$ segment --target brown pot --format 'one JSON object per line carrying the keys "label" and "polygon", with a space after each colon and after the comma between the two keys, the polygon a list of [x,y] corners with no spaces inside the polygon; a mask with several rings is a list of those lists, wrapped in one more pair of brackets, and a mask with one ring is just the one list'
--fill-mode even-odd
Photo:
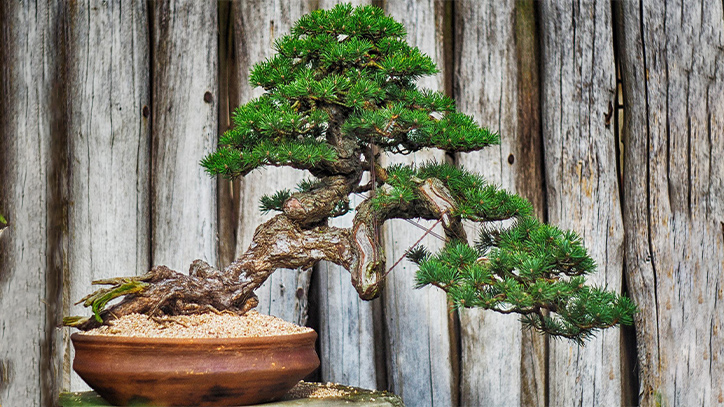
{"label": "brown pot", "polygon": [[262,403],[280,398],[299,381],[319,366],[319,360],[315,350],[316,332],[255,338],[192,339],[182,338],[140,338],[113,336],[96,336],[74,333],[71,337],[75,349],[74,370],[98,393],[113,405],[127,405],[131,403],[145,403],[162,406],[231,406]]}

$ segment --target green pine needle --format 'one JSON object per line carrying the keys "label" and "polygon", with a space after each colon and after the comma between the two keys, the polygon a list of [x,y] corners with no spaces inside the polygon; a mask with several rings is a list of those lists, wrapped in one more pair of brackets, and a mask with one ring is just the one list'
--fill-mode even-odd
{"label": "green pine needle", "polygon": [[422,245],[418,245],[410,250],[406,255],[407,259],[419,265],[423,261],[427,260],[431,254],[426,247]]}
{"label": "green pine needle", "polygon": [[312,178],[306,178],[308,179],[304,179],[297,184],[297,188],[296,188],[298,192],[308,192],[313,190],[321,186],[323,184],[318,180],[320,179]]}
{"label": "green pine needle", "polygon": [[273,210],[276,211],[282,211],[283,204],[291,197],[291,192],[286,189],[278,191],[272,195],[265,195],[261,197],[260,204],[260,211],[265,214]]}
{"label": "green pine needle", "polygon": [[[604,289],[586,286],[584,275],[593,271],[596,267],[586,252],[578,236],[541,223],[530,216],[519,220],[506,230],[497,230],[487,227],[481,233],[485,242],[474,248],[463,242],[448,243],[438,253],[418,256],[417,287],[434,285],[447,291],[450,300],[457,308],[478,307],[506,313],[521,313],[525,325],[541,332],[582,342],[594,335],[597,330],[620,324],[631,325],[636,308],[631,300]],[[544,317],[538,314],[540,309],[547,309],[551,314]]]}

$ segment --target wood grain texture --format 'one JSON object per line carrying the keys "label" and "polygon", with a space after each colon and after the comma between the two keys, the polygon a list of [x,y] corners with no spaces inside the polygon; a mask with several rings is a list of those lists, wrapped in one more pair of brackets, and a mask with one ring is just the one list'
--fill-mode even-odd
{"label": "wood grain texture", "polygon": [[52,406],[60,386],[61,369],[57,357],[61,334],[56,328],[61,307],[59,295],[64,264],[63,247],[65,240],[63,209],[64,157],[64,81],[62,75],[62,36],[63,28],[62,5],[55,2],[1,2],[0,7],[0,54],[2,66],[0,81],[0,212],[8,220],[0,238],[0,350],[0,404],[7,406]]}
{"label": "wood grain texture", "polygon": [[[315,275],[312,280],[316,287],[318,308],[316,312],[319,319],[319,335],[321,367],[321,380],[343,383],[364,388],[376,389],[385,376],[385,371],[377,368],[375,355],[380,355],[384,345],[375,341],[375,331],[380,331],[382,322],[373,302],[360,300],[350,280],[350,273],[341,267],[329,262],[321,262],[315,269]],[[343,217],[333,220],[330,224],[340,227],[351,227],[354,214],[351,212]],[[320,0],[317,6],[321,9],[328,9],[345,1],[333,0]],[[350,200],[353,208],[362,201],[360,197],[352,196]],[[369,0],[352,1],[353,6],[371,4]]]}
{"label": "wood grain texture", "polygon": [[[542,111],[541,116],[544,142],[548,211],[549,222],[562,228],[576,230],[582,238],[589,253],[598,265],[597,272],[588,277],[589,284],[606,287],[615,292],[621,292],[623,271],[623,226],[616,167],[616,143],[612,121],[607,122],[615,102],[616,77],[610,2],[586,1],[574,3],[541,3],[540,23],[542,66],[541,73]],[[612,329],[599,333],[583,347],[567,341],[551,341],[549,361],[550,405],[621,405],[622,399],[620,329]]]}
{"label": "wood grain texture", "polygon": [[[288,34],[293,23],[304,14],[311,11],[306,1],[281,1],[244,0],[233,3],[234,33],[234,42],[239,80],[239,103],[245,103],[264,92],[261,88],[252,88],[247,79],[253,65],[273,55],[273,41],[283,35]],[[240,195],[236,249],[237,257],[244,253],[251,242],[256,227],[274,214],[263,215],[259,210],[259,202],[262,196],[286,188],[292,190],[295,184],[309,175],[303,172],[289,168],[270,168],[255,171],[240,180]],[[257,308],[260,312],[275,315],[289,321],[304,324],[307,318],[306,309],[307,296],[311,271],[303,271],[279,269],[256,291],[260,302]],[[303,289],[303,295],[297,296],[299,289]]]}
{"label": "wood grain texture", "polygon": [[187,0],[165,0],[151,3],[153,20],[152,69],[153,78],[152,135],[152,191],[151,195],[152,265],[164,265],[181,272],[186,272],[193,259],[201,258],[211,264],[217,264],[217,180],[206,175],[198,163],[207,154],[215,149],[217,142],[217,2],[199,2]]}
{"label": "wood grain texture", "polygon": [[722,209],[724,164],[721,159],[724,149],[724,17],[721,1],[685,2],[667,1],[662,3],[621,3],[617,25],[620,36],[621,62],[625,109],[623,126],[625,147],[624,178],[624,218],[626,226],[626,263],[631,295],[641,310],[636,319],[641,406],[709,405],[724,405],[724,342],[722,332],[724,289],[724,213]]}
{"label": "wood grain texture", "polygon": [[[459,154],[456,162],[469,170],[482,174],[490,182],[520,194],[531,201],[542,220],[544,212],[543,179],[538,110],[538,87],[534,12],[532,2],[494,2],[460,1],[455,4],[455,72],[454,95],[459,109],[475,118],[478,123],[501,135],[501,144],[478,152]],[[466,309],[460,313],[461,337],[461,406],[520,406],[545,405],[545,365],[546,338],[528,331],[522,332],[519,320],[515,317],[482,310]],[[472,227],[467,229],[470,237],[477,237],[477,229]]]}
{"label": "wood grain texture", "polygon": [[[90,282],[97,279],[142,274],[150,269],[149,213],[150,121],[149,113],[150,103],[149,51],[146,3],[142,1],[118,2],[83,1],[68,4],[68,13],[70,31],[68,44],[69,116],[69,195],[68,224],[69,242],[68,249],[69,283],[66,289],[73,303],[95,289]],[[70,380],[70,390],[75,391],[90,389],[74,372]],[[83,315],[88,312],[81,304],[69,309],[69,315]]]}
{"label": "wood grain texture", "polygon": [[[457,342],[454,338],[453,323],[454,314],[449,312],[445,292],[430,287],[419,290],[414,289],[416,268],[413,263],[404,260],[389,274],[383,296],[387,337],[388,379],[388,388],[402,397],[407,406],[454,406],[458,404],[457,373],[457,358],[453,348]],[[433,59],[441,70],[438,75],[418,80],[419,87],[444,91],[446,77],[443,33],[444,1],[387,1],[385,11],[406,27],[408,44],[419,48]],[[383,228],[383,236],[388,267],[392,266],[424,232],[400,220],[387,221]],[[395,163],[410,163],[420,165],[430,160],[445,161],[445,154],[439,150],[418,152],[407,156],[388,156],[384,161],[384,165]],[[442,242],[428,236],[421,243],[434,250],[442,246]],[[435,222],[421,222],[426,229]],[[442,228],[438,227],[437,233],[443,235]]]}

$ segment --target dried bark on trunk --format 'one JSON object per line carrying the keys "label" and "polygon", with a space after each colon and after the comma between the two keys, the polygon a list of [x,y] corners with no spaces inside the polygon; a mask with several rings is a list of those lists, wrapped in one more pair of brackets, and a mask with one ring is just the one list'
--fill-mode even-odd
{"label": "dried bark on trunk", "polygon": [[[493,2],[482,4],[476,1],[462,1],[455,4],[455,37],[456,53],[455,98],[460,109],[473,114],[476,120],[501,135],[501,144],[478,152],[460,154],[456,162],[469,170],[482,174],[487,180],[519,194],[532,202],[540,219],[544,219],[544,203],[539,110],[535,22],[532,2]],[[530,331],[522,331],[520,321],[505,315],[477,309],[466,309],[460,312],[461,336],[461,405],[466,406],[522,406],[545,405],[546,337]],[[469,230],[468,235],[475,237],[477,231]]]}
{"label": "dried bark on trunk", "polygon": [[624,216],[626,227],[626,269],[631,295],[641,311],[636,318],[641,406],[720,405],[724,402],[724,336],[721,331],[723,318],[724,222],[724,121],[724,17],[721,1],[687,2],[666,1],[662,4],[624,2],[617,4],[625,114],[623,126],[625,147],[624,170]]}
{"label": "dried bark on trunk", "polygon": [[[542,117],[546,171],[548,219],[552,224],[577,231],[583,238],[585,246],[598,265],[597,272],[590,277],[591,284],[605,286],[616,292],[621,292],[623,269],[623,227],[616,167],[616,143],[611,115],[615,100],[616,76],[612,37],[611,7],[609,2],[593,1],[573,4],[544,3],[541,8],[542,64]],[[620,329],[602,331],[584,347],[561,341],[550,342],[549,375],[551,405],[568,405],[573,404],[614,406],[622,403]]]}
{"label": "dried bark on trunk", "polygon": [[[150,102],[149,53],[146,2],[136,1],[121,4],[117,3],[73,2],[68,8],[70,35],[68,43],[69,131],[69,196],[73,204],[68,207],[68,282],[64,289],[71,300],[80,298],[91,290],[90,281],[121,275],[144,274],[150,268],[149,214]],[[68,387],[74,391],[90,388],[73,372]],[[76,306],[63,312],[78,313],[83,307]],[[68,342],[66,350],[73,356]],[[70,374],[70,365],[64,368]]]}
{"label": "dried bark on trunk", "polygon": [[153,23],[152,66],[153,71],[152,122],[153,148],[152,175],[152,264],[164,264],[172,268],[184,270],[195,258],[201,257],[211,264],[217,263],[217,209],[216,180],[209,177],[198,164],[199,159],[213,150],[217,143],[217,2],[171,1],[151,2]]}
{"label": "dried bark on trunk", "polygon": [[[234,47],[239,88],[235,97],[241,105],[261,94],[263,90],[249,85],[248,76],[253,65],[273,55],[273,44],[274,40],[288,33],[293,23],[304,14],[310,11],[306,1],[286,2],[278,0],[268,1],[257,0],[251,1],[244,0],[233,3]],[[290,189],[308,175],[290,168],[269,168],[252,172],[239,181],[240,197],[237,228],[236,257],[244,253],[251,243],[256,227],[261,223],[271,218],[271,215],[263,215],[259,210],[259,202],[262,196],[286,188]],[[306,306],[311,270],[286,270],[280,269],[257,291],[260,311],[303,325],[307,318]]]}
{"label": "dried bark on trunk", "polygon": [[[454,338],[454,315],[448,311],[445,293],[432,288],[414,289],[416,266],[404,259],[389,276],[383,296],[387,338],[386,342],[387,350],[388,388],[402,397],[406,404],[413,406],[457,406],[457,380],[456,353],[453,347],[457,342]],[[420,1],[406,1],[386,2],[386,12],[404,25],[407,31],[407,42],[430,56],[441,71],[437,76],[424,78],[418,81],[418,87],[444,91],[446,74],[443,36],[444,2],[435,0]],[[392,266],[424,232],[401,220],[393,220],[384,225],[382,232],[388,267]],[[411,163],[422,164],[433,159],[439,162],[445,162],[445,154],[438,150],[417,152],[408,156],[389,156],[384,165],[395,163]],[[434,250],[441,247],[442,243],[429,236],[420,243]],[[421,222],[427,229],[434,222]],[[442,228],[438,226],[435,231],[442,235]]]}
{"label": "dried bark on trunk", "polygon": [[59,391],[62,368],[59,358],[61,339],[56,328],[61,312],[61,294],[66,236],[64,209],[65,189],[65,81],[63,75],[64,23],[61,4],[54,2],[0,2],[0,59],[2,66],[0,73],[0,184],[0,212],[7,221],[7,225],[0,224],[0,362],[0,404],[8,406],[52,406]]}

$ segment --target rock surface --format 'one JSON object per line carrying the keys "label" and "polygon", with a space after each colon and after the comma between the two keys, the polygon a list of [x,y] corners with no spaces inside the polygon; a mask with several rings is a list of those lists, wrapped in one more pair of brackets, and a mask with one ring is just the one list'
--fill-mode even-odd
{"label": "rock surface", "polygon": [[[327,407],[344,405],[352,407],[356,406],[363,407],[404,407],[401,398],[388,392],[373,391],[329,383],[313,383],[301,382],[281,400],[276,402],[262,404],[266,407],[291,407],[295,406],[306,407]],[[112,406],[94,392],[77,392],[75,393],[60,393],[59,407],[103,407]]]}

